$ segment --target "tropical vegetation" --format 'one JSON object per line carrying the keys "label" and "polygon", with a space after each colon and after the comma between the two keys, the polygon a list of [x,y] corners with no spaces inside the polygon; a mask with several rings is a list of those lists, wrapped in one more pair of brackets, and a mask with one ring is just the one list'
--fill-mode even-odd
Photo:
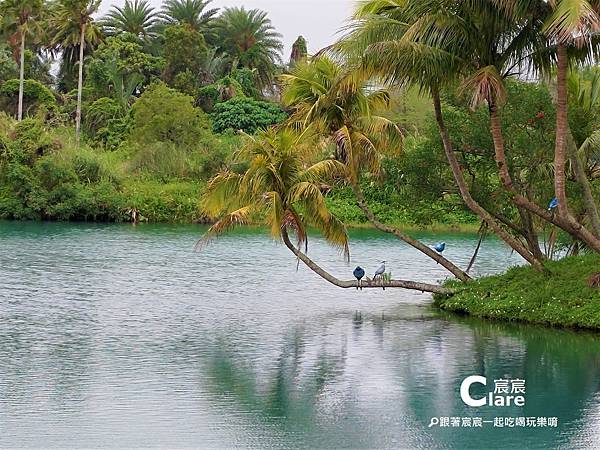
{"label": "tropical vegetation", "polygon": [[[345,288],[356,284],[336,279],[307,257],[305,245],[311,228],[348,254],[349,246],[345,225],[365,222],[417,249],[466,286],[474,286],[468,268],[462,268],[412,235],[413,226],[463,226],[498,236],[542,277],[553,277],[562,265],[550,262],[565,256],[600,253],[600,71],[595,65],[600,25],[600,3],[589,0],[486,0],[468,3],[456,0],[367,0],[358,6],[341,39],[311,57],[302,35],[294,42],[288,62],[284,62],[282,40],[265,11],[234,7],[219,9],[204,0],[168,0],[159,8],[144,0],[129,0],[98,18],[99,0],[4,0],[0,10],[0,218],[121,221],[158,220],[207,221],[214,223],[205,240],[242,223],[263,223],[302,261],[332,284]],[[461,290],[456,285],[445,287],[384,278],[378,284],[444,293]],[[58,64],[58,74],[51,73],[52,62]]]}

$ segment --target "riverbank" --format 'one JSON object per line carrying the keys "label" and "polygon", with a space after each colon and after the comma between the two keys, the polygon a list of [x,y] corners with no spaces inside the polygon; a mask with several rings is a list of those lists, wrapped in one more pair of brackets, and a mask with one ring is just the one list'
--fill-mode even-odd
{"label": "riverbank", "polygon": [[600,288],[591,287],[589,283],[591,275],[600,271],[600,254],[591,254],[582,256],[564,258],[559,261],[550,261],[545,264],[551,275],[541,274],[526,266],[512,268],[502,275],[482,277],[466,285],[460,284],[454,281],[449,281],[444,285],[458,289],[457,293],[450,297],[434,296],[434,304],[441,309],[482,318],[506,321],[517,321],[551,326],[600,330]]}

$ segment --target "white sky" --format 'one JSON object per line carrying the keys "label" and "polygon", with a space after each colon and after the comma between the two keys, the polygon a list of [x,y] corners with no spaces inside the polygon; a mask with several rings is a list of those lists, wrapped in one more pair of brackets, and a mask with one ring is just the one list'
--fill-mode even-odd
{"label": "white sky", "polygon": [[[335,41],[337,32],[343,27],[353,10],[357,0],[220,0],[213,0],[208,8],[221,8],[229,6],[243,6],[247,9],[259,9],[267,11],[273,25],[278,32],[283,35],[284,48],[283,55],[284,62],[288,60],[292,44],[300,34],[307,40],[309,53],[313,53]],[[125,0],[103,0],[100,10],[100,15],[104,14],[109,10],[111,5],[122,5]],[[150,0],[151,5],[159,8],[162,0]]]}

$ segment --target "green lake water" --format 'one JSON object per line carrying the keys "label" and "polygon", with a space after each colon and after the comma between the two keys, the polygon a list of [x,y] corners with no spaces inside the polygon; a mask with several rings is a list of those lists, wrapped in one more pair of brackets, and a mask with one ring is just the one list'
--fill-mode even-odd
{"label": "green lake water", "polygon": [[[300,265],[286,248],[273,242],[256,228],[226,236],[197,254],[191,248],[204,229],[200,226],[110,225],[0,222],[0,448],[130,448],[134,447],[197,448],[593,448],[600,445],[600,335],[480,321],[444,314],[432,308],[430,295],[401,290],[344,290],[331,286]],[[341,278],[348,279],[357,263],[372,273],[384,258],[393,277],[434,282],[447,277],[442,268],[392,237],[368,231],[354,231],[351,240],[352,264],[347,266],[340,255],[318,239],[310,240],[309,253],[317,262]],[[466,407],[459,395],[460,382],[469,375],[527,380],[524,407]],[[557,417],[558,427],[500,428],[487,423],[481,428],[428,426],[432,417]],[[420,234],[425,243],[447,242],[446,256],[465,267],[477,241],[471,234]],[[492,239],[485,241],[475,268],[475,273],[494,273],[519,262],[501,243]]]}

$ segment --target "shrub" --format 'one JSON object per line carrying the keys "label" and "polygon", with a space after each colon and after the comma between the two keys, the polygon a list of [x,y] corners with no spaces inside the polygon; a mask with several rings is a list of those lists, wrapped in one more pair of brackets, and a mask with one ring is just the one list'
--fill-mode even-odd
{"label": "shrub", "polygon": [[193,98],[168,87],[163,83],[153,83],[133,105],[133,122],[132,137],[137,143],[146,145],[157,142],[171,142],[177,145],[192,146],[198,138],[207,122],[203,112],[193,106]]}
{"label": "shrub", "polygon": [[[45,86],[37,81],[28,79],[24,80],[23,93],[23,107],[24,113],[31,116],[35,115],[38,111],[42,110],[55,112],[58,108],[54,94]],[[19,83],[19,79],[12,79],[3,83],[0,87],[0,108],[8,112],[13,115],[17,114],[18,103]]]}
{"label": "shrub", "polygon": [[211,116],[213,120],[213,130],[219,133],[229,129],[242,130],[248,133],[253,133],[260,128],[265,128],[285,120],[286,116],[285,112],[277,105],[244,97],[235,97],[225,102],[215,105],[214,110]]}

